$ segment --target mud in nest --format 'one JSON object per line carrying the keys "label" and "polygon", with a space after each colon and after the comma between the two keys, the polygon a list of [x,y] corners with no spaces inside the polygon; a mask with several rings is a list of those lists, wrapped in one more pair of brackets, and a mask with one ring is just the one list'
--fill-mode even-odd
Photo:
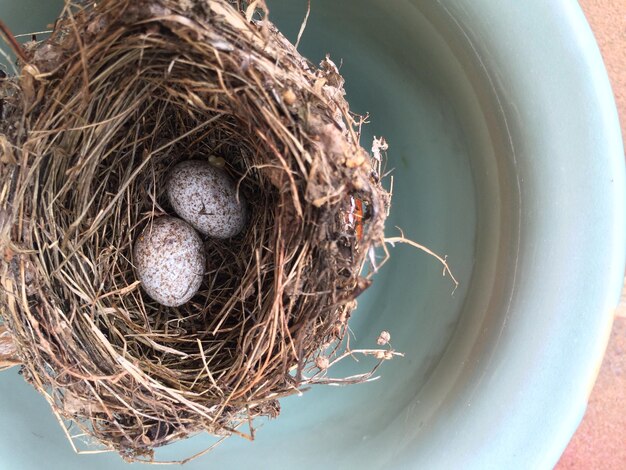
{"label": "mud in nest", "polygon": [[[49,39],[26,46],[19,76],[0,83],[3,120],[0,126],[2,245],[1,299],[5,333],[11,334],[14,360],[21,363],[24,377],[46,397],[70,438],[81,433],[130,459],[152,460],[154,448],[202,431],[225,437],[236,434],[253,439],[253,418],[279,415],[279,398],[298,393],[315,383],[357,383],[371,378],[373,370],[340,380],[329,377],[327,368],[359,351],[350,351],[347,322],[361,292],[368,287],[377,257],[373,248],[383,246],[383,226],[390,200],[379,180],[383,141],[376,141],[372,157],[358,145],[362,119],[351,114],[344,98],[343,80],[330,58],[315,68],[270,24],[262,2],[157,0],[107,0],[66,7]],[[133,242],[154,219],[172,213],[164,193],[166,174],[178,162],[193,159],[224,166],[249,204],[250,219],[243,233],[229,240],[204,239],[208,262],[202,288],[192,300],[178,308],[162,307],[143,293],[132,264]],[[376,366],[395,355],[383,333],[378,343],[384,347],[360,352],[374,357]]]}

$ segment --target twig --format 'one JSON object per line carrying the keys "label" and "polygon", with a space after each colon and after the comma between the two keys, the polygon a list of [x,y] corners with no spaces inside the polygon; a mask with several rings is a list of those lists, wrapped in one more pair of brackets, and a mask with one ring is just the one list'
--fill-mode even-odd
{"label": "twig", "polygon": [[27,63],[28,60],[24,51],[22,47],[15,38],[5,23],[0,20],[0,32],[7,43],[23,63]]}
{"label": "twig", "polygon": [[447,273],[455,284],[455,291],[459,284],[459,283],[453,274],[449,266],[445,257],[442,257],[423,245],[401,236],[402,237],[393,237],[385,238],[385,242],[393,246],[397,243],[407,244],[413,247],[421,250],[435,258],[443,265],[444,269],[443,274],[445,275]]}
{"label": "twig", "polygon": [[299,31],[295,45],[295,48],[298,49],[300,41],[307,25],[311,10],[311,0],[307,0],[307,11],[304,19]]}

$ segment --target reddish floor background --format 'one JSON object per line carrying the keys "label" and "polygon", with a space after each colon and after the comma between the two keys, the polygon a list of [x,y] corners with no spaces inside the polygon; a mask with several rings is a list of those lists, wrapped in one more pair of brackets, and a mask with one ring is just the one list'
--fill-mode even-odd
{"label": "reddish floor background", "polygon": [[[557,466],[556,470],[626,470],[626,295],[624,290],[607,351],[595,386],[590,397],[588,409],[581,424]],[[622,132],[626,137],[626,0],[579,0],[595,33],[607,67],[620,113]]]}

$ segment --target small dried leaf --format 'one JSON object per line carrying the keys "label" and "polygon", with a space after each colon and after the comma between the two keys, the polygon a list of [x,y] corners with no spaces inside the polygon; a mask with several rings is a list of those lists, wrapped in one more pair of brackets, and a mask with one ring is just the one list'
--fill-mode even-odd
{"label": "small dried leaf", "polygon": [[287,89],[283,94],[283,101],[284,101],[286,105],[290,106],[294,104],[297,100],[297,97],[295,93],[291,89]]}
{"label": "small dried leaf", "polygon": [[255,0],[247,7],[245,15],[248,22],[251,22],[253,18],[257,8],[259,1]]}
{"label": "small dried leaf", "polygon": [[17,350],[11,334],[8,330],[5,325],[0,325],[0,370],[3,370],[21,364],[17,356]]}
{"label": "small dried leaf", "polygon": [[54,70],[58,66],[63,54],[61,48],[49,43],[50,44],[45,44],[35,50],[34,59],[41,71],[45,73]]}
{"label": "small dried leaf", "polygon": [[32,104],[36,97],[36,81],[35,77],[39,74],[36,68],[29,64],[28,64],[23,67],[21,76],[20,77],[20,86],[25,100],[28,105]]}
{"label": "small dried leaf", "polygon": [[381,153],[388,150],[388,145],[384,137],[378,138],[374,137],[372,147],[372,152],[373,158],[379,162],[383,159]]}
{"label": "small dried leaf", "polygon": [[328,358],[324,356],[318,356],[315,361],[316,367],[317,367],[321,370],[325,370],[329,368],[330,362]]}
{"label": "small dried leaf", "polygon": [[361,166],[365,163],[366,159],[365,158],[362,154],[358,154],[351,157],[346,160],[346,166],[349,168],[357,168]]}
{"label": "small dried leaf", "polygon": [[381,346],[388,344],[391,338],[390,333],[387,331],[382,331],[379,336],[377,340],[377,344]]}
{"label": "small dried leaf", "polygon": [[5,135],[0,134],[0,163],[5,164],[16,164],[17,162],[13,152],[13,149]]}
{"label": "small dried leaf", "polygon": [[316,80],[314,84],[314,92],[319,95],[321,94],[324,86],[327,82],[326,78],[322,77]]}
{"label": "small dried leaf", "polygon": [[91,414],[96,413],[103,413],[106,411],[97,401],[80,397],[66,391],[63,400],[63,410],[68,413],[73,415],[80,414],[87,412]]}

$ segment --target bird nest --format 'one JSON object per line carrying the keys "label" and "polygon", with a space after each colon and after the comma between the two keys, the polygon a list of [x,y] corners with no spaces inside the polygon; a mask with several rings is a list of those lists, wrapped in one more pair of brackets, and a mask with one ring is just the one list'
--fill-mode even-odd
{"label": "bird nest", "polygon": [[[21,69],[17,77],[0,81],[1,223],[1,336],[11,338],[11,347],[5,347],[4,366],[20,362],[24,378],[45,396],[65,428],[70,424],[130,460],[152,460],[154,448],[202,431],[224,437],[236,434],[253,439],[252,419],[279,415],[279,398],[299,393],[311,384],[363,382],[371,377],[372,370],[340,380],[329,377],[327,368],[355,352],[349,350],[348,320],[360,293],[368,287],[376,258],[373,248],[383,245],[383,226],[391,199],[378,180],[384,143],[377,140],[372,157],[358,145],[362,119],[350,113],[344,97],[343,80],[330,58],[313,67],[269,22],[263,2],[158,0],[104,0],[67,5],[48,39],[20,48]],[[133,245],[143,228],[172,211],[165,194],[165,177],[174,165],[187,159],[203,160],[222,167],[237,183],[238,192],[248,201],[249,220],[243,233],[227,240],[203,239],[208,258],[200,292],[181,307],[163,307],[144,293],[134,268]],[[375,357],[374,368],[396,353],[387,346],[362,352]],[[377,341],[383,346],[389,339],[384,333]]]}

